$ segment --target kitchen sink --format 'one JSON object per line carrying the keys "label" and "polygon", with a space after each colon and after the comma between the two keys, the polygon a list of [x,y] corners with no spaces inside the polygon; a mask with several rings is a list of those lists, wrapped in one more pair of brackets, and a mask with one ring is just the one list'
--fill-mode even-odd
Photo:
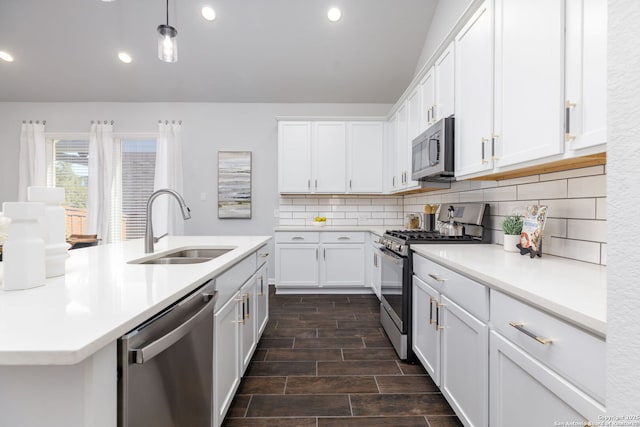
{"label": "kitchen sink", "polygon": [[192,264],[203,263],[209,261],[225,254],[234,249],[233,247],[231,248],[187,248],[150,258],[144,258],[127,262],[130,264],[151,264],[160,265],[183,264]]}

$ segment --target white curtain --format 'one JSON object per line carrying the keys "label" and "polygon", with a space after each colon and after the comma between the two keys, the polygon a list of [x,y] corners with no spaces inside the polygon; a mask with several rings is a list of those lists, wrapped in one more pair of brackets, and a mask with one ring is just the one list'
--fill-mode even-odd
{"label": "white curtain", "polygon": [[27,201],[27,187],[32,186],[46,186],[46,151],[44,129],[44,123],[23,123],[21,127],[19,162],[19,182],[18,201]]}
{"label": "white curtain", "polygon": [[[181,124],[160,122],[156,150],[156,159],[154,183],[154,190],[166,188],[177,191],[180,195],[184,196],[183,179],[181,132]],[[184,221],[178,203],[172,196],[162,195],[154,202],[153,211],[154,236],[160,236],[166,233],[173,235],[184,235]]]}
{"label": "white curtain", "polygon": [[89,155],[88,166],[89,172],[87,214],[87,225],[86,230],[87,234],[97,234],[101,244],[109,243],[109,230],[111,215],[111,203],[113,176],[113,126],[109,124],[91,124],[89,136]]}

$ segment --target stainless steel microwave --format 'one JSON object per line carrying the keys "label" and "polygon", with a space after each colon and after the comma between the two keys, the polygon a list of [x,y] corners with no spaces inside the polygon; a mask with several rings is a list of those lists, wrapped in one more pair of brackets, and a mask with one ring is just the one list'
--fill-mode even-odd
{"label": "stainless steel microwave", "polygon": [[412,143],[412,179],[423,181],[441,181],[448,182],[454,179],[454,118],[453,116],[439,120],[436,122],[414,139]]}

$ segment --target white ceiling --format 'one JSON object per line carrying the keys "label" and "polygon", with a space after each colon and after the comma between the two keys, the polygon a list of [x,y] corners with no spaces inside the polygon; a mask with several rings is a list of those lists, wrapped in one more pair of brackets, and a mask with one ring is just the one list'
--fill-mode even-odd
{"label": "white ceiling", "polygon": [[[118,0],[109,3],[98,0],[0,0],[0,49],[10,52],[16,58],[14,63],[0,62],[0,101],[172,101],[263,102],[394,103],[410,83],[438,0],[169,0],[170,24],[178,29],[179,61],[173,64],[164,63],[156,58],[156,27],[165,21],[165,0]],[[217,14],[216,21],[208,22],[200,16],[200,8],[207,3],[213,6]],[[329,23],[326,11],[335,4],[343,10],[343,18],[337,23]],[[134,61],[127,66],[116,59],[119,50],[127,50]]]}

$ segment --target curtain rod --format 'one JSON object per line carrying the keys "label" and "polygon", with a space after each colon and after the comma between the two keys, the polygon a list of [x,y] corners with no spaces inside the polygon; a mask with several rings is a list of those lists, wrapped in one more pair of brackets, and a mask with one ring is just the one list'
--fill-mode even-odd
{"label": "curtain rod", "polygon": [[[33,120],[29,120],[28,123],[31,124],[35,123],[34,122]],[[42,124],[44,125],[46,124],[46,120],[42,120]],[[37,120],[36,119],[35,124],[39,124],[40,122],[41,121]],[[22,123],[25,124],[28,122],[26,120],[23,120]]]}
{"label": "curtain rod", "polygon": [[[101,121],[99,120],[95,121],[91,120],[91,124],[100,124]],[[109,124],[109,123],[106,119],[105,121],[104,119],[103,124]],[[112,124],[113,126],[114,122],[112,119],[110,122],[111,126]]]}
{"label": "curtain rod", "polygon": [[[169,124],[169,120],[165,120],[164,122],[166,124],[164,125]],[[182,120],[178,120],[178,124],[180,125],[182,124]],[[176,120],[172,120],[171,123],[174,124],[176,123]],[[164,121],[160,120],[158,122],[159,124],[163,124],[161,123]]]}

